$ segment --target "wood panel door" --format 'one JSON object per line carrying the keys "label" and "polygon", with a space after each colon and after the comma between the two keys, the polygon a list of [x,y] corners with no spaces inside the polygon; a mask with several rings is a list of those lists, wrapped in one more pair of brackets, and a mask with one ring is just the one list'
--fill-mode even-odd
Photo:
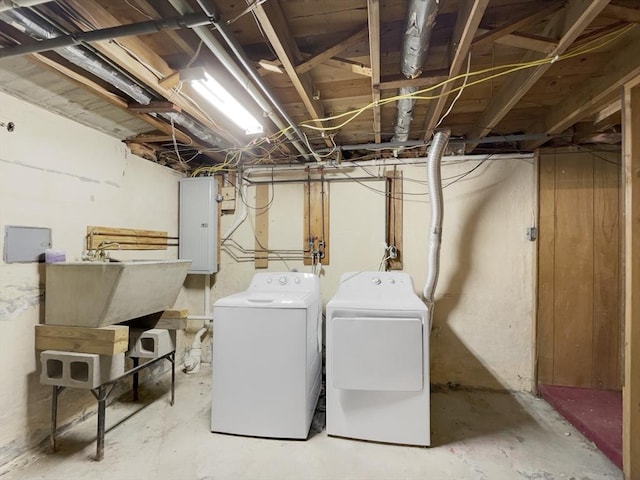
{"label": "wood panel door", "polygon": [[538,382],[545,384],[620,390],[621,386],[622,324],[620,262],[620,155],[607,153],[584,153],[560,151],[541,155],[539,176],[540,200],[538,275],[537,370]]}

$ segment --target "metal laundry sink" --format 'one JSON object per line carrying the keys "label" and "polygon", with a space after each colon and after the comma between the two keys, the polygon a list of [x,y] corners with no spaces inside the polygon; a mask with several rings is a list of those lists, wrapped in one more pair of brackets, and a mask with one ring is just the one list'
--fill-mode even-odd
{"label": "metal laundry sink", "polygon": [[171,308],[175,301],[191,264],[191,260],[155,260],[151,261],[130,261],[106,263],[100,262],[47,263],[46,273],[45,323],[55,325],[100,327],[132,319]]}

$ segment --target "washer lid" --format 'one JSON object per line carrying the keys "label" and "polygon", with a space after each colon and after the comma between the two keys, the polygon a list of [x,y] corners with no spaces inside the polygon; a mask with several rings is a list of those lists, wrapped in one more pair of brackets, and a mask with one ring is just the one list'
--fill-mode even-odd
{"label": "washer lid", "polygon": [[214,307],[234,307],[257,308],[306,308],[319,299],[319,296],[311,292],[285,292],[263,291],[244,291],[218,300],[214,303]]}

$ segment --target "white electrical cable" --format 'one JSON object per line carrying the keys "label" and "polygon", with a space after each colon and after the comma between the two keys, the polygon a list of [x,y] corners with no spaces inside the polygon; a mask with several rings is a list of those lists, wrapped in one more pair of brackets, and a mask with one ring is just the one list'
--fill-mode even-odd
{"label": "white electrical cable", "polygon": [[466,74],[465,75],[463,83],[456,96],[445,113],[440,119],[434,128],[438,128],[442,123],[445,118],[450,114],[455,104],[462,94],[466,86],[469,77],[471,61],[471,52],[469,52],[468,57]]}

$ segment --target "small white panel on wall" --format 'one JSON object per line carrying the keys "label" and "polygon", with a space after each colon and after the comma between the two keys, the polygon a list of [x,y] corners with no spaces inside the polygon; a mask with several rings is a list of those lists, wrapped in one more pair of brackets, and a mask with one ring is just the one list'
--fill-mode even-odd
{"label": "small white panel on wall", "polygon": [[217,183],[214,177],[195,177],[180,179],[179,234],[179,258],[193,260],[189,274],[207,274],[216,273],[218,268],[217,247],[217,215],[218,211],[217,196]]}
{"label": "small white panel on wall", "polygon": [[5,226],[5,232],[4,253],[3,257],[5,263],[14,263],[45,262],[45,249],[51,248],[51,244],[52,232],[50,228],[15,226]]}

